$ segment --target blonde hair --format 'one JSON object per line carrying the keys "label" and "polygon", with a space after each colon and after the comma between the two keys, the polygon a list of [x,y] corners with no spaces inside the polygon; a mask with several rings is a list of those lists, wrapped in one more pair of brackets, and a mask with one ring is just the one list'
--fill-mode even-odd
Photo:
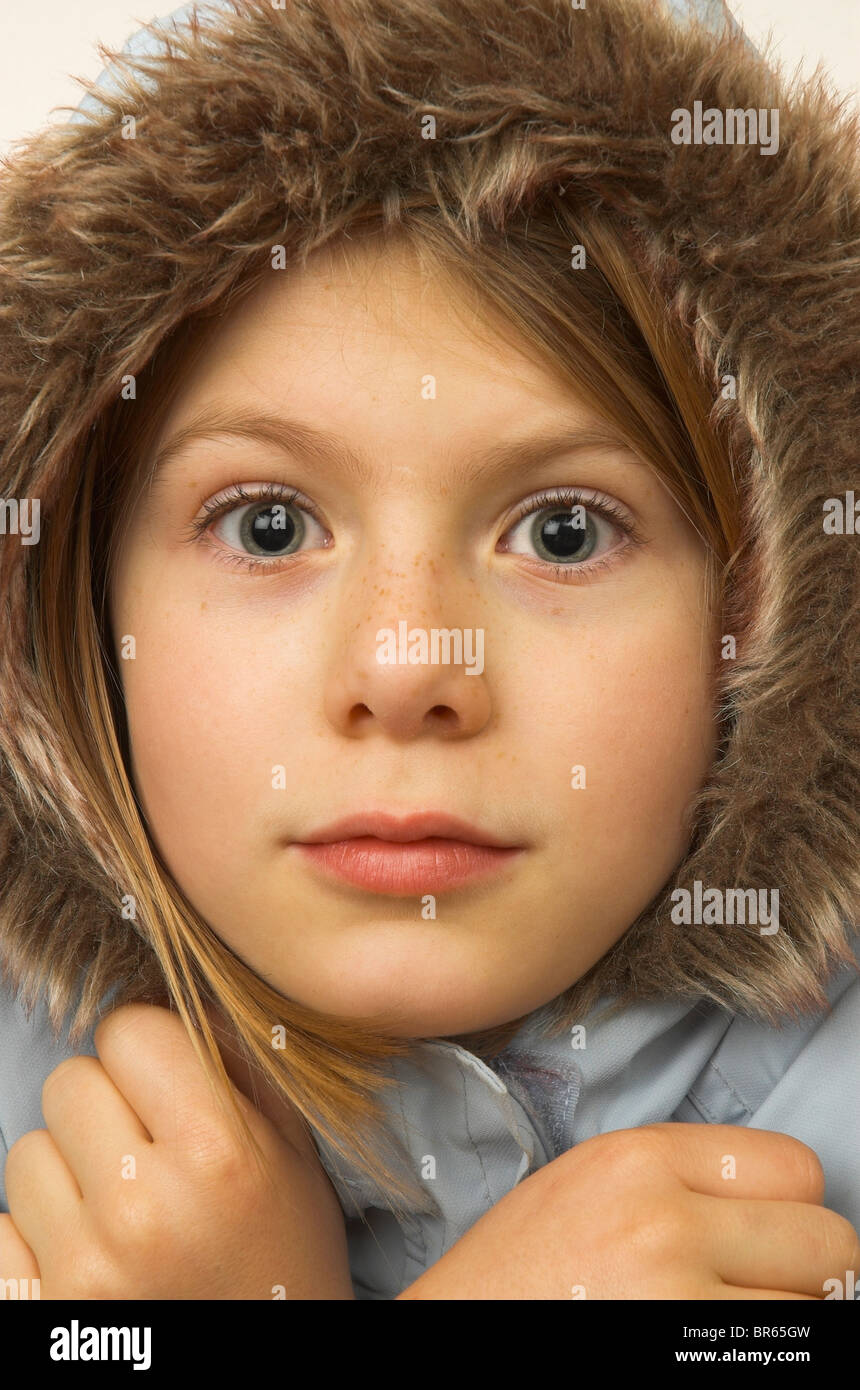
{"label": "blonde hair", "polygon": [[[327,1017],[283,997],[237,957],[211,930],[173,880],[150,840],[132,783],[121,689],[114,660],[106,595],[116,540],[148,475],[152,441],[190,363],[199,355],[218,316],[258,284],[267,271],[254,269],[227,298],[184,321],[161,345],[138,377],[136,402],[124,401],[96,422],[81,479],[70,472],[56,506],[69,523],[50,532],[40,548],[33,631],[49,716],[65,733],[70,768],[87,796],[90,825],[112,844],[127,873],[118,895],[132,895],[141,947],[141,974],[122,994],[176,1007],[230,1117],[261,1158],[236,1104],[204,1009],[213,1001],[229,1023],[241,1050],[310,1126],[381,1185],[395,1204],[426,1202],[426,1190],[381,1155],[382,1091],[395,1083],[385,1068],[390,1059],[410,1056],[414,1041],[379,1034],[370,1020]],[[350,236],[405,237],[427,271],[472,284],[488,323],[508,322],[521,348],[564,376],[661,477],[702,538],[708,557],[712,603],[719,603],[721,581],[738,543],[740,512],[728,442],[720,437],[718,411],[691,354],[671,326],[659,288],[647,281],[618,226],[591,209],[570,209],[561,195],[552,194],[528,214],[510,218],[503,233],[484,228],[475,236],[425,196],[361,212],[346,227]],[[556,1000],[560,1027],[582,1016],[608,983],[600,963]],[[456,1040],[487,1059],[507,1045],[522,1019]],[[99,998],[88,989],[76,1016],[73,1037],[92,1019]],[[586,247],[587,268],[570,273],[570,248],[577,243]],[[284,1024],[285,1047],[273,1049],[272,1028]],[[66,970],[59,946],[45,961]],[[59,610],[57,594],[71,595],[71,612]],[[629,987],[619,1002],[636,996]]]}

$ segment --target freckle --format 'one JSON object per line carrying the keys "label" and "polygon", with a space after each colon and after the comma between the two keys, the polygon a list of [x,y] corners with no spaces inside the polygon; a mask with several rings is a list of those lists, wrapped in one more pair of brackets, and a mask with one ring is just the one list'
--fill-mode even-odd
{"label": "freckle", "polygon": [[207,601],[202,601],[200,607],[200,611],[202,611],[207,608]]}

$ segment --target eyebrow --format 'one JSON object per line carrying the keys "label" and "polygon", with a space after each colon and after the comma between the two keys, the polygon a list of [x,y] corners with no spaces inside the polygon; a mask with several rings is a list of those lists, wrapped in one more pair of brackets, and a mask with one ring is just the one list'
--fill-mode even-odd
{"label": "eyebrow", "polygon": [[[305,422],[266,412],[215,410],[206,408],[167,441],[157,453],[150,474],[151,482],[170,459],[181,453],[195,440],[229,435],[270,444],[337,470],[363,488],[372,482],[374,470],[370,462],[334,434]],[[504,440],[493,445],[475,458],[456,462],[446,459],[451,483],[462,486],[478,483],[488,474],[503,474],[520,469],[532,468],[562,453],[591,451],[623,453],[642,463],[631,446],[609,428],[571,426],[553,429]]]}

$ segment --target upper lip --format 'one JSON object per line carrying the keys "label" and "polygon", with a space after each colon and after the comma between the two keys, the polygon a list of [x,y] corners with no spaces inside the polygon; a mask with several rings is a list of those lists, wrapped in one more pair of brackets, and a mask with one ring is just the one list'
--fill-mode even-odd
{"label": "upper lip", "polygon": [[342,818],[306,835],[299,843],[330,843],[360,836],[371,836],[391,842],[412,842],[428,837],[448,838],[462,842],[497,848],[517,847],[462,820],[444,813],[432,812],[418,812],[402,817],[383,812],[363,813]]}

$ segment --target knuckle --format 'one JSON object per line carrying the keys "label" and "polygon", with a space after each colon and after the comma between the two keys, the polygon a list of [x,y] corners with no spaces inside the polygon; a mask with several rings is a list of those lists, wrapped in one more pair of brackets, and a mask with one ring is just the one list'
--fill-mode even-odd
{"label": "knuckle", "polygon": [[857,1232],[851,1222],[839,1214],[827,1210],[827,1220],[821,1225],[821,1239],[826,1260],[840,1267],[860,1268],[860,1243]]}
{"label": "knuckle", "polygon": [[93,1037],[97,1049],[107,1040],[126,1033],[130,1029],[134,1029],[139,1023],[143,1012],[147,1006],[137,1003],[128,1003],[120,1005],[99,1021],[94,1030]]}
{"label": "knuckle", "polygon": [[248,1166],[239,1144],[227,1130],[215,1120],[198,1117],[195,1121],[187,1127],[182,1137],[182,1149],[186,1161],[196,1173],[218,1184],[236,1185],[237,1192],[242,1190],[247,1174]]}
{"label": "knuckle", "polygon": [[48,1074],[43,1083],[41,1095],[43,1103],[47,1097],[62,1095],[89,1072],[102,1069],[98,1059],[88,1055],[76,1055],[63,1060]]}
{"label": "knuckle", "polygon": [[43,1099],[49,1094],[56,1094],[59,1088],[67,1086],[71,1075],[79,1071],[79,1063],[84,1059],[76,1056],[62,1060],[48,1075],[43,1082],[41,1095]]}
{"label": "knuckle", "polygon": [[685,1237],[682,1213],[678,1208],[662,1203],[650,1205],[638,1213],[632,1237],[631,1244],[640,1258],[662,1266],[681,1253],[690,1236]]}
{"label": "knuckle", "polygon": [[824,1196],[826,1183],[823,1167],[819,1158],[815,1151],[807,1145],[795,1140],[793,1143],[796,1162],[805,1188],[817,1203],[822,1201]]}
{"label": "knuckle", "polygon": [[756,1134],[765,1134],[769,1147],[776,1150],[773,1156],[773,1161],[780,1164],[788,1163],[797,1174],[804,1193],[811,1202],[819,1202],[823,1199],[825,1188],[825,1174],[820,1160],[816,1152],[810,1146],[788,1134],[777,1131],[749,1131]]}
{"label": "knuckle", "polygon": [[36,1153],[42,1149],[46,1139],[49,1139],[48,1131],[43,1129],[29,1131],[15,1140],[8,1150],[5,1164],[7,1183],[10,1176],[17,1168],[20,1163],[26,1171],[27,1166],[32,1163]]}
{"label": "knuckle", "polygon": [[650,1132],[646,1126],[631,1129],[612,1131],[599,1136],[601,1165],[610,1177],[620,1181],[647,1171],[657,1162],[659,1154],[659,1136]]}

